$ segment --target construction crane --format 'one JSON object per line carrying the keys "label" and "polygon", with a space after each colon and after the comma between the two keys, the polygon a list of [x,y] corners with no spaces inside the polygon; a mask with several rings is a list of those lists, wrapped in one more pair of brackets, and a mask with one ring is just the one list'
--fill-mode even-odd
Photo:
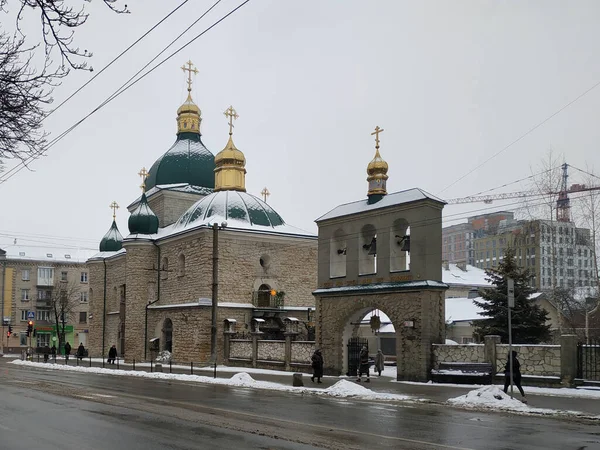
{"label": "construction crane", "polygon": [[471,196],[446,200],[447,204],[461,204],[482,202],[486,204],[491,204],[495,200],[503,200],[535,197],[554,196],[558,196],[557,201],[557,220],[564,222],[570,221],[570,200],[568,196],[570,194],[600,190],[600,186],[587,186],[583,184],[573,184],[567,189],[568,171],[568,164],[562,164],[562,170],[561,191],[551,192],[520,191],[507,193],[476,196]]}

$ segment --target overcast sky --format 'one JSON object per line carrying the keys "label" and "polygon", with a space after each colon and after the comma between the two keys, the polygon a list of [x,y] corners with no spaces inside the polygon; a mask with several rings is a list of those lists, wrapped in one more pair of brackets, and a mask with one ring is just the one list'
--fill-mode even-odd
{"label": "overcast sky", "polygon": [[[367,190],[366,167],[374,154],[373,128],[377,125],[385,129],[381,136],[381,156],[390,164],[388,192],[418,187],[444,198],[463,197],[529,176],[551,147],[575,167],[599,166],[600,86],[451,188],[445,188],[600,81],[600,3],[596,1],[413,1],[253,0],[77,128],[39,160],[0,186],[0,245],[14,239],[48,240],[31,235],[66,237],[83,246],[95,248],[112,221],[109,205],[115,199],[121,206],[117,218],[122,235],[128,235],[126,206],[140,194],[138,170],[150,167],[175,141],[177,109],[185,98],[185,76],[180,67],[190,58],[198,68],[193,95],[201,110],[203,143],[215,154],[226,145],[228,128],[223,112],[231,103],[241,115],[235,125],[235,142],[247,158],[247,190],[258,196],[265,185],[272,194],[268,201],[290,225],[316,232],[315,219],[339,204],[364,198]],[[47,130],[55,137],[95,107],[214,2],[193,0],[46,121]],[[116,16],[98,0],[86,5],[91,15],[87,24],[76,32],[77,45],[95,53],[91,62],[96,72],[177,5],[180,1],[127,0],[131,14]],[[225,0],[182,39],[183,44],[242,1]],[[85,71],[72,74],[55,92],[56,105],[92,76]],[[444,215],[457,219],[490,205],[446,206]],[[506,191],[525,189],[525,185],[513,184]]]}

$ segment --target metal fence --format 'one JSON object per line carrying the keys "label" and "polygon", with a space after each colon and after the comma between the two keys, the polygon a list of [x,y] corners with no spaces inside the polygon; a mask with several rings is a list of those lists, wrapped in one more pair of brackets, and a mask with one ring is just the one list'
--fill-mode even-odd
{"label": "metal fence", "polygon": [[577,362],[578,364],[577,377],[586,381],[600,381],[600,339],[588,341],[590,343],[578,343],[578,349]]}

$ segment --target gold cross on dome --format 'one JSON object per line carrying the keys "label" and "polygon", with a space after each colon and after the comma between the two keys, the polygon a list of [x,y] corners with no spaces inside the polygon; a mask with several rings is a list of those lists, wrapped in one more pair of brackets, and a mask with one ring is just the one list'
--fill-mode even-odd
{"label": "gold cross on dome", "polygon": [[116,220],[116,210],[119,209],[119,205],[115,202],[117,201],[113,201],[109,206],[112,210],[113,208],[113,220]]}
{"label": "gold cross on dome", "polygon": [[379,145],[380,141],[379,138],[379,134],[385,130],[383,129],[382,129],[378,126],[376,126],[375,131],[370,134],[376,136],[376,149],[379,149]]}
{"label": "gold cross on dome", "polygon": [[[187,79],[188,87],[188,92],[191,92],[192,88],[192,73],[197,74],[198,72],[197,68],[194,67],[192,70],[193,63],[190,60],[181,67],[181,68],[184,72],[188,71],[188,81]],[[186,65],[188,66],[186,69]]]}
{"label": "gold cross on dome", "polygon": [[145,192],[146,188],[146,180],[149,174],[149,173],[144,166],[138,174],[141,178],[142,176],[142,183],[140,186],[140,187],[142,190],[142,192]]}
{"label": "gold cross on dome", "polygon": [[232,135],[232,131],[234,126],[233,124],[233,120],[238,118],[239,116],[236,111],[231,105],[224,113],[225,116],[229,118],[229,128],[230,126],[229,134]]}
{"label": "gold cross on dome", "polygon": [[261,194],[263,197],[264,202],[266,203],[267,201],[268,196],[270,196],[270,193],[266,186],[265,186],[261,192]]}

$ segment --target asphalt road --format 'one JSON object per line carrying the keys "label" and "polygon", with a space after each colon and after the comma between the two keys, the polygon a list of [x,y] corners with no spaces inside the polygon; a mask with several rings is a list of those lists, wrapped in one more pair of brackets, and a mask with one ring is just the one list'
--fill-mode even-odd
{"label": "asphalt road", "polygon": [[179,382],[35,369],[7,364],[7,360],[0,358],[0,450],[109,449],[303,449],[314,448],[345,449],[455,449],[526,450],[531,449],[600,450],[600,428],[597,423],[504,414],[465,411],[438,405],[358,401],[184,382]]}

